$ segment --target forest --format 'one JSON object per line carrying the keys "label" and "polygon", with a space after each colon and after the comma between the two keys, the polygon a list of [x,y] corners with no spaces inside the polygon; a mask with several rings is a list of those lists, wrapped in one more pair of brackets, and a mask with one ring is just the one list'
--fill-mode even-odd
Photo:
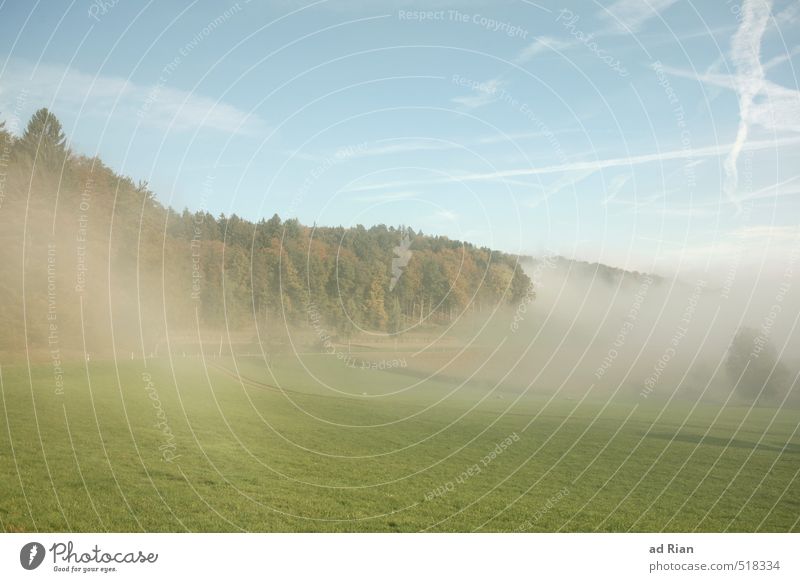
{"label": "forest", "polygon": [[68,358],[78,354],[147,353],[162,342],[189,334],[201,337],[208,332],[256,334],[261,340],[290,327],[311,329],[309,318],[320,319],[340,340],[356,333],[399,334],[405,330],[445,325],[468,311],[485,312],[517,304],[532,293],[531,282],[520,266],[518,257],[438,236],[428,236],[403,226],[310,227],[277,215],[253,222],[233,214],[214,216],[206,211],[175,210],[160,203],[147,184],[119,174],[97,159],[71,152],[60,121],[49,110],[39,109],[18,136],[0,125],[0,262],[4,276],[0,282],[0,353],[50,353],[50,357]]}

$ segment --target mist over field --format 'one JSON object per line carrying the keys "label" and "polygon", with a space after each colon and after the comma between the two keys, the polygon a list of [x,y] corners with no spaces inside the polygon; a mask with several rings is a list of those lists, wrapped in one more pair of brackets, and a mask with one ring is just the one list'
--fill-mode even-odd
{"label": "mist over field", "polygon": [[[7,441],[15,455],[4,457],[6,502],[0,509],[10,532],[33,528],[91,530],[101,524],[84,513],[65,510],[60,499],[77,493],[57,485],[87,467],[125,468],[131,479],[178,470],[195,481],[212,467],[218,478],[206,479],[207,495],[222,487],[224,505],[242,496],[259,500],[237,516],[256,530],[366,531],[463,530],[479,523],[492,531],[627,530],[694,527],[703,530],[797,527],[792,515],[797,433],[800,294],[793,281],[799,253],[777,254],[756,271],[739,258],[692,268],[641,272],[556,255],[515,255],[398,226],[311,227],[278,216],[254,222],[239,217],[174,210],[160,203],[148,186],[67,149],[54,114],[42,109],[32,119],[22,136],[4,135],[9,153],[2,211],[2,374]],[[180,521],[164,520],[141,494],[142,509],[119,513],[116,494],[92,495],[115,529],[129,530],[144,517],[147,529],[174,529],[187,518],[196,530],[226,530],[230,523],[204,517],[190,507],[183,487],[164,483]],[[496,492],[500,505],[454,515],[451,503],[466,503],[491,484],[497,470],[527,476]],[[44,432],[45,459],[72,450],[83,459],[73,468],[59,463],[51,497],[32,449]],[[714,492],[720,472],[737,481],[747,466],[761,466],[741,488]],[[340,487],[352,492],[333,522],[317,521]],[[621,493],[632,478],[653,499],[645,506]],[[20,503],[30,492],[47,501],[45,513],[26,513]],[[750,502],[765,487],[751,514],[730,516],[727,503]],[[265,517],[275,502],[293,507],[289,517]],[[552,475],[541,495],[530,492],[542,480],[525,481],[544,471]],[[23,449],[29,453],[24,478],[13,463]],[[30,146],[51,138],[44,163]],[[132,465],[130,444],[143,453],[141,470]],[[517,502],[528,508],[521,522],[509,508]],[[599,503],[606,517],[599,520],[588,508]],[[245,481],[226,491],[229,474]],[[386,507],[407,517],[385,520]],[[710,503],[722,513],[695,514]],[[540,504],[559,505],[546,519]],[[658,516],[683,499],[667,521]],[[657,477],[663,470],[672,476],[666,488]],[[691,498],[679,491],[686,483],[694,484]],[[97,449],[111,430],[118,439]],[[103,470],[89,488],[103,487]]]}
{"label": "mist over field", "polygon": [[[55,486],[52,498],[39,474],[50,467],[30,460],[24,480],[13,462],[45,433],[45,459],[72,450],[83,458],[75,468],[58,464],[56,484],[85,468],[106,465],[131,471],[130,478],[178,470],[196,480],[211,468],[219,478],[206,479],[207,495],[222,487],[224,505],[244,496],[259,500],[238,516],[247,527],[260,530],[362,531],[463,530],[479,522],[492,531],[625,530],[695,527],[706,531],[762,527],[792,529],[797,435],[800,294],[793,282],[799,254],[791,246],[754,269],[745,256],[643,272],[557,255],[509,254],[401,225],[309,226],[277,216],[253,222],[236,216],[174,210],[160,203],[149,187],[65,147],[58,119],[42,108],[19,137],[4,133],[8,153],[2,212],[2,383],[11,456],[5,457],[6,495],[1,515],[11,532],[32,528],[92,530],[100,525],[85,513],[65,511],[60,499],[75,492]],[[173,529],[187,518],[196,530],[226,530],[230,523],[202,516],[188,506],[184,488],[164,483],[179,521],[165,520],[148,507],[148,494],[136,497],[143,509],[119,513],[116,494],[92,495],[115,529],[128,530],[143,516],[149,529]],[[498,506],[453,514],[451,503],[465,503],[491,485],[496,470],[525,475],[496,492]],[[333,522],[317,521],[340,487],[352,492]],[[715,492],[719,472],[737,481],[748,466],[762,467],[740,488]],[[26,514],[20,502],[30,492],[47,501],[45,514]],[[651,501],[644,505],[622,493],[632,478]],[[727,505],[753,501],[754,514],[729,516]],[[290,516],[266,517],[275,501],[293,508]],[[132,465],[130,444],[144,453],[142,471]],[[551,476],[541,494],[531,493],[542,471]],[[407,513],[404,519],[385,520],[385,508]],[[527,508],[520,521],[509,508],[517,502]],[[721,512],[695,517],[709,502]],[[244,481],[227,491],[228,474]],[[119,438],[97,448],[110,430]],[[659,515],[682,499],[667,521]],[[606,516],[599,519],[587,508],[599,505]],[[672,477],[666,488],[658,478],[664,470]],[[41,162],[39,144],[52,139]],[[541,503],[559,507],[546,517]]]}
{"label": "mist over field", "polygon": [[119,1],[49,7],[12,1],[0,4],[0,531],[12,532],[800,532],[800,262],[798,37],[800,10],[789,0],[749,0],[722,8],[678,2],[572,2],[557,9],[528,2],[444,1],[378,2],[251,3],[144,6]]}
{"label": "mist over field", "polygon": [[[538,364],[557,371],[568,393],[569,387],[593,385],[596,392],[611,390],[624,395],[663,400],[672,397],[725,403],[739,380],[726,366],[734,338],[743,327],[751,330],[750,349],[756,361],[767,344],[773,344],[779,358],[787,368],[778,365],[773,373],[775,386],[768,381],[769,374],[743,381],[767,383],[765,390],[780,403],[785,395],[788,403],[797,403],[797,393],[791,386],[798,369],[797,315],[800,311],[800,295],[791,282],[798,256],[787,257],[783,270],[779,265],[759,276],[745,270],[732,279],[721,270],[696,278],[680,275],[668,277],[646,274],[633,274],[596,265],[546,258],[526,269],[536,285],[536,300],[530,311],[530,323],[523,327],[538,349]],[[775,363],[775,354],[765,355],[770,367]]]}

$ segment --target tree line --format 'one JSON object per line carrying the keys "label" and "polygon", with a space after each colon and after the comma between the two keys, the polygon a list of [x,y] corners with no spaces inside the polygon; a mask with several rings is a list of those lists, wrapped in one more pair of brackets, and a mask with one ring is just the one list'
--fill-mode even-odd
{"label": "tree line", "polygon": [[34,347],[60,350],[63,355],[88,349],[146,351],[165,338],[207,330],[255,330],[264,338],[286,326],[307,326],[311,304],[331,331],[342,338],[363,331],[391,334],[414,328],[446,324],[468,311],[489,311],[519,302],[530,293],[531,282],[518,264],[518,257],[398,226],[311,227],[275,216],[254,222],[233,214],[215,216],[205,211],[177,210],[160,204],[148,184],[117,173],[99,160],[70,151],[62,126],[52,112],[42,108],[34,114],[19,137],[0,126],[0,259],[4,276],[0,282],[0,351],[15,352]]}

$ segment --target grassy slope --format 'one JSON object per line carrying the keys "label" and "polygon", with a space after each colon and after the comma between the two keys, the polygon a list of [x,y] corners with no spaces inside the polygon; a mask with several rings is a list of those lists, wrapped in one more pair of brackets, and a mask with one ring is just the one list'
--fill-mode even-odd
{"label": "grassy slope", "polygon": [[[276,362],[273,377],[253,358],[237,361],[244,384],[231,375],[233,360],[208,362],[208,373],[197,359],[151,361],[147,366],[181,457],[172,463],[162,462],[159,447],[166,439],[155,427],[156,412],[146,390],[142,362],[89,362],[89,376],[83,364],[67,365],[65,395],[55,395],[50,367],[33,366],[30,380],[26,367],[3,367],[0,429],[0,526],[7,531],[57,530],[168,531],[469,531],[477,529],[508,531],[626,531],[690,530],[711,531],[799,531],[800,499],[800,439],[793,437],[797,411],[780,412],[767,432],[774,410],[756,408],[739,431],[735,431],[748,409],[733,406],[721,412],[703,405],[689,417],[689,403],[668,408],[655,425],[661,407],[641,404],[626,421],[636,402],[565,399],[549,404],[546,398],[487,392],[486,387],[427,380],[409,389],[409,374],[346,368],[333,357],[313,356],[304,359],[310,371],[332,383],[329,389],[319,386],[296,361]],[[515,431],[521,438],[484,467],[480,460]],[[427,494],[446,483],[454,484],[447,494],[426,501]],[[482,471],[458,482],[459,475],[477,462]],[[547,510],[547,502],[562,489],[568,493]],[[293,391],[282,395],[276,384]]]}

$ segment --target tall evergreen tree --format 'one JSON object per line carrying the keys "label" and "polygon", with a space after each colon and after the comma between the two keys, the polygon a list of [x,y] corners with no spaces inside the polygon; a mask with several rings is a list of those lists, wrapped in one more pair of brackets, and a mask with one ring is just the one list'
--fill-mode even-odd
{"label": "tall evergreen tree", "polygon": [[28,123],[24,132],[18,143],[19,148],[39,164],[49,168],[63,163],[67,152],[65,135],[61,124],[54,114],[44,107],[35,112]]}
{"label": "tall evergreen tree", "polygon": [[[179,212],[159,204],[147,184],[116,173],[99,159],[69,154],[61,125],[52,113],[42,108],[32,118],[18,140],[0,125],[0,137],[8,136],[14,155],[0,142],[1,164],[7,165],[0,218],[0,261],[10,273],[26,270],[26,281],[46,283],[51,279],[48,241],[37,237],[28,252],[28,265],[22,265],[17,249],[25,223],[55,224],[54,238],[64,250],[63,271],[56,273],[64,307],[58,313],[59,334],[65,344],[84,339],[80,314],[66,306],[78,304],[77,295],[93,309],[86,311],[86,336],[96,350],[110,350],[106,334],[112,324],[117,348],[157,353],[169,327],[178,338],[184,330],[218,330],[225,327],[246,332],[256,327],[270,341],[279,342],[285,326],[303,326],[312,314],[318,314],[319,328],[339,338],[350,338],[361,330],[399,332],[418,321],[431,325],[444,324],[479,300],[486,307],[509,302],[508,288],[527,289],[530,281],[509,256],[439,237],[428,237],[407,229],[409,257],[394,287],[391,283],[400,230],[385,225],[344,227],[303,226],[295,218],[283,221],[277,216],[254,223],[236,215],[215,217],[207,211]],[[44,317],[30,323],[25,337],[21,290],[12,276],[0,283],[0,346],[5,351],[46,343],[50,322]],[[24,299],[39,313],[46,313],[48,288],[30,283]],[[58,184],[60,207],[55,215],[52,204],[28,204],[28,191],[47,194]],[[79,275],[69,265],[73,256],[78,261]],[[309,336],[319,336],[316,329],[305,329]],[[36,176],[29,174],[35,160]]]}

